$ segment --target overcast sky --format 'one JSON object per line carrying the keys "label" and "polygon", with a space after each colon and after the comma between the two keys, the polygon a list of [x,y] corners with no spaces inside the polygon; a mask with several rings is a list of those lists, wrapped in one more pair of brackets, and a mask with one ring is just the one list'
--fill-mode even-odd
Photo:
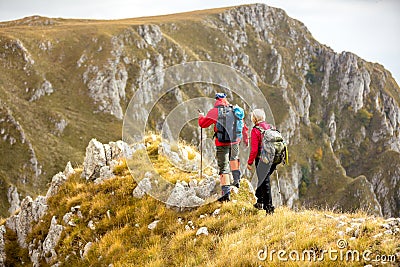
{"label": "overcast sky", "polygon": [[0,0],[0,21],[6,21],[33,15],[38,15],[50,17],[75,18],[114,19],[165,14],[204,9],[252,3],[257,2],[284,9],[290,16],[303,22],[318,41],[329,46],[337,52],[350,51],[368,61],[380,63],[392,73],[398,83],[400,83],[400,0],[394,0],[255,0],[251,1],[243,0],[183,0],[179,1],[169,0],[88,0]]}

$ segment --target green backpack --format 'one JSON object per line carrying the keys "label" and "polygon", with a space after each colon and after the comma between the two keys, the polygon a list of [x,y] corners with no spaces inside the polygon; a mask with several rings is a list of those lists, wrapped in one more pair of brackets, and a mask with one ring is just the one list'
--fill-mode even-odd
{"label": "green backpack", "polygon": [[281,134],[278,130],[274,129],[270,129],[266,130],[258,126],[254,126],[261,132],[262,136],[261,148],[260,159],[265,163],[272,163],[277,165],[282,163],[284,164],[288,164],[288,149],[286,144]]}

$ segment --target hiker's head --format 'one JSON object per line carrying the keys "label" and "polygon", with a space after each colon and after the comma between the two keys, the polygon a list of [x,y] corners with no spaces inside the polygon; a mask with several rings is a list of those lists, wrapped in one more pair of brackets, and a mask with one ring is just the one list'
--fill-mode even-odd
{"label": "hiker's head", "polygon": [[222,101],[221,102],[226,104],[224,105],[228,105],[230,103],[227,101],[226,94],[224,93],[218,93],[215,95],[215,99],[218,101]]}
{"label": "hiker's head", "polygon": [[256,124],[262,121],[265,121],[265,117],[266,117],[265,113],[263,109],[256,109],[252,111],[251,115],[251,119],[254,124]]}
{"label": "hiker's head", "polygon": [[216,99],[226,99],[226,94],[224,93],[216,93],[215,98]]}

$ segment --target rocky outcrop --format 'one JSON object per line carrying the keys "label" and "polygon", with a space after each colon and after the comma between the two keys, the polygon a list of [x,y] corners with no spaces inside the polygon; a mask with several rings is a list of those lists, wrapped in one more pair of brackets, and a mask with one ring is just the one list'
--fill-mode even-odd
{"label": "rocky outcrop", "polygon": [[[290,171],[287,175],[282,173],[278,173],[276,170],[271,177],[271,183],[273,198],[274,206],[279,207],[277,206],[285,205],[289,207],[295,207],[300,197],[299,194],[299,187],[301,182],[302,174],[300,164],[295,163],[290,166]],[[279,182],[279,187],[277,186]]]}
{"label": "rocky outcrop", "polygon": [[[110,40],[114,49],[110,52],[114,59],[109,59],[107,65],[101,66],[89,65],[83,75],[83,81],[88,87],[90,96],[98,107],[98,111],[108,113],[121,120],[124,117],[120,101],[125,99],[125,89],[128,77],[127,71],[123,62],[120,62],[124,47],[124,43],[120,38],[115,36]],[[77,65],[81,67],[81,64],[79,60]]]}
{"label": "rocky outcrop", "polygon": [[57,254],[55,249],[61,237],[64,227],[58,224],[55,216],[52,216],[51,224],[46,237],[43,242],[40,239],[35,246],[36,240],[29,244],[29,255],[32,263],[34,267],[40,267],[42,259],[44,259],[48,265],[55,262],[57,258]]}
{"label": "rocky outcrop", "polygon": [[34,93],[30,99],[29,101],[35,101],[39,99],[43,96],[52,94],[54,92],[54,88],[53,88],[51,83],[49,81],[45,80],[39,89],[35,89]]}
{"label": "rocky outcrop", "polygon": [[65,228],[61,225],[58,225],[57,222],[56,217],[53,216],[51,223],[50,228],[46,237],[43,243],[43,254],[45,258],[47,263],[51,263],[52,262],[57,258],[57,254],[55,250],[55,248],[59,241],[61,237],[62,232]]}
{"label": "rocky outcrop", "polygon": [[[377,128],[373,133],[372,137],[372,141],[376,143],[381,140],[384,140],[385,144],[388,148],[392,150],[400,153],[400,104],[396,102],[394,98],[382,92],[380,98],[377,97],[375,101],[377,111],[379,112],[382,118],[380,127]],[[382,103],[381,105],[378,103]]]}
{"label": "rocky outcrop", "polygon": [[6,229],[4,225],[1,225],[0,228],[0,266],[5,266],[6,257],[5,248],[5,241],[4,234],[6,233]]}
{"label": "rocky outcrop", "polygon": [[147,45],[144,46],[139,48],[144,48],[148,45],[155,47],[162,39],[162,34],[159,26],[157,25],[142,25],[138,27],[138,31],[139,35],[143,38]]}
{"label": "rocky outcrop", "polygon": [[37,197],[35,200],[28,196],[21,202],[21,209],[19,213],[8,218],[6,222],[6,226],[12,230],[17,234],[18,242],[19,246],[23,248],[27,248],[29,246],[26,242],[27,235],[28,235],[32,228],[32,223],[37,222],[46,212],[48,207],[46,202],[46,198],[42,196]]}
{"label": "rocky outcrop", "polygon": [[[48,263],[52,263],[57,256],[55,248],[60,238],[64,228],[62,225],[57,224],[56,217],[53,216],[50,228],[46,237],[44,240],[34,240],[28,244],[27,241],[27,236],[31,231],[34,224],[39,222],[40,219],[44,216],[48,209],[47,200],[51,197],[57,194],[60,188],[75,171],[69,161],[64,171],[53,176],[50,186],[45,196],[39,196],[34,200],[29,196],[28,196],[22,200],[19,213],[13,215],[6,220],[6,226],[17,234],[18,245],[23,248],[28,248],[29,252],[29,255],[34,266],[41,266],[40,262],[43,258]],[[1,239],[0,241],[0,253],[1,251]]]}
{"label": "rocky outcrop", "polygon": [[32,228],[33,224],[39,221],[41,217],[45,214],[48,208],[47,203],[47,199],[57,193],[59,189],[65,182],[70,175],[74,174],[75,171],[73,170],[70,161],[66,167],[64,171],[54,175],[50,186],[47,192],[46,196],[39,196],[34,200],[29,196],[28,196],[22,200],[19,213],[13,215],[6,220],[6,226],[12,230],[17,234],[18,242],[19,245],[24,248],[27,248],[26,238]]}
{"label": "rocky outcrop", "polygon": [[13,214],[20,209],[20,200],[18,192],[16,187],[14,186],[10,186],[8,190],[8,194],[7,195],[10,206],[9,210],[8,210],[10,214]]}
{"label": "rocky outcrop", "polygon": [[[149,172],[145,174],[145,178],[142,179],[138,184],[133,191],[133,197],[138,198],[142,198],[146,193],[150,192],[152,188],[151,180],[151,175]],[[149,177],[150,175],[150,179]]]}
{"label": "rocky outcrop", "polygon": [[86,154],[83,167],[82,177],[86,179],[87,180],[93,180],[99,177],[101,168],[106,166],[107,165],[107,161],[106,156],[104,145],[96,140],[97,139],[92,139],[86,149]]}
{"label": "rocky outcrop", "polygon": [[178,181],[175,186],[170,195],[167,201],[167,206],[174,207],[182,208],[195,207],[200,205],[204,203],[204,200],[196,196],[196,192],[194,188],[190,187],[186,184]]}
{"label": "rocky outcrop", "polygon": [[172,191],[166,202],[167,207],[178,208],[179,210],[183,210],[187,208],[191,208],[199,206],[208,202],[218,197],[218,189],[216,183],[216,179],[210,176],[205,179],[202,179],[199,183],[195,180],[191,180],[189,183],[178,181]]}
{"label": "rocky outcrop", "polygon": [[84,161],[83,167],[83,171],[81,176],[87,180],[93,180],[97,183],[115,176],[112,173],[114,167],[119,164],[118,160],[120,160],[124,158],[128,158],[132,156],[133,151],[124,141],[111,142],[108,144],[103,144],[96,140],[97,139],[92,139],[86,149],[86,155]]}
{"label": "rocky outcrop", "polygon": [[24,45],[19,39],[17,39],[10,42],[11,43],[6,43],[4,47],[7,50],[11,50],[11,52],[16,53],[17,53],[22,56],[23,60],[26,64],[24,68],[25,71],[28,65],[33,65],[35,62],[31,54]]}

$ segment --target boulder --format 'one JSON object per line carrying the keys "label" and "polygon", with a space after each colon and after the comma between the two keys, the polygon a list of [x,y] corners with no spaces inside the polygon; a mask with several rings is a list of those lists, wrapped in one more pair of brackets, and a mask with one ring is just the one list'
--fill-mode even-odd
{"label": "boulder", "polygon": [[97,182],[95,183],[99,183],[107,179],[114,177],[113,171],[115,166],[119,164],[118,160],[125,158],[129,158],[133,155],[133,150],[124,142],[120,140],[116,142],[111,142],[108,144],[103,144],[95,139],[92,139],[89,143],[86,149],[86,153],[83,166],[83,171],[81,177],[87,180],[92,180]]}
{"label": "boulder", "polygon": [[169,197],[166,204],[170,207],[187,208],[199,206],[203,204],[206,201],[196,195],[196,193],[195,189],[185,185],[178,181],[176,184]]}
{"label": "boulder", "polygon": [[55,195],[58,191],[61,186],[66,182],[67,178],[64,173],[60,172],[55,175],[54,175],[52,179],[51,184],[46,194],[46,198],[48,199],[50,197]]}
{"label": "boulder", "polygon": [[202,227],[198,229],[196,233],[196,236],[203,235],[207,235],[209,234],[208,231],[207,227]]}
{"label": "boulder", "polygon": [[147,193],[150,191],[151,191],[152,187],[150,178],[146,178],[148,177],[144,178],[138,183],[138,184],[133,191],[133,197],[141,199],[139,198],[141,198]]}
{"label": "boulder", "polygon": [[100,176],[100,171],[101,167],[106,166],[107,162],[105,150],[103,144],[96,140],[97,139],[92,139],[89,143],[86,149],[86,153],[83,166],[82,178],[84,178],[87,180],[94,180]]}

